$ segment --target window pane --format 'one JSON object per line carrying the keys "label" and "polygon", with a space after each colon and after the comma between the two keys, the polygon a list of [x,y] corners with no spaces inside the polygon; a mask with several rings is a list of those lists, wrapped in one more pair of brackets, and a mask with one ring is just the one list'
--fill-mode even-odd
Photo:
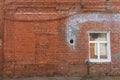
{"label": "window pane", "polygon": [[105,33],[90,33],[90,41],[107,41],[107,34]]}
{"label": "window pane", "polygon": [[100,44],[100,58],[102,59],[106,59],[107,57],[107,43],[103,43],[105,44]]}
{"label": "window pane", "polygon": [[90,58],[96,58],[94,59],[98,58],[97,49],[97,44],[95,43],[90,43]]}

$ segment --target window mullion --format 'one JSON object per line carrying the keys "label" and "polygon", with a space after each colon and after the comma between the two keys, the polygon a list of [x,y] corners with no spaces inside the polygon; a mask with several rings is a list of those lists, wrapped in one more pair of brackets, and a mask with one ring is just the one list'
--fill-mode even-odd
{"label": "window mullion", "polygon": [[97,45],[98,44],[97,48],[98,47],[97,51],[98,53],[98,59],[100,62],[100,43],[98,41]]}

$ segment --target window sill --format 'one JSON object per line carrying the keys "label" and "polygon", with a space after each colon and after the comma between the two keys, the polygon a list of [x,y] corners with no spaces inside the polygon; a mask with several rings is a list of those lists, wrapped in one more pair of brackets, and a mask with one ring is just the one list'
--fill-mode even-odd
{"label": "window sill", "polygon": [[104,63],[111,63],[111,60],[105,59],[101,60],[91,59],[88,61],[91,63],[95,63],[99,64]]}

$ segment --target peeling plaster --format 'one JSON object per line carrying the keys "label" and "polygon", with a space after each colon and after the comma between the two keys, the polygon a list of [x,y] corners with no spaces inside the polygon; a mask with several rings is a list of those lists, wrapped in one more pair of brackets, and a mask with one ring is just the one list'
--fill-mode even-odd
{"label": "peeling plaster", "polygon": [[[78,34],[77,34],[80,29],[80,26],[76,25],[79,23],[83,23],[91,21],[96,22],[120,22],[120,13],[113,13],[115,14],[109,13],[83,13],[76,15],[69,18],[67,24],[67,28],[66,32],[67,36],[67,41],[70,46],[72,50],[75,50],[76,42],[77,42],[77,38]],[[71,40],[75,41],[72,43],[69,41]]]}

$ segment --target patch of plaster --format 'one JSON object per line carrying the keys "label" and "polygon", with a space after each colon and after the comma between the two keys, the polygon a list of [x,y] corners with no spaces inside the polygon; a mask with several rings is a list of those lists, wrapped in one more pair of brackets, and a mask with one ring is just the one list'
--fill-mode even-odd
{"label": "patch of plaster", "polygon": [[[80,26],[76,25],[79,23],[83,23],[91,21],[96,22],[108,22],[106,23],[111,22],[120,22],[120,13],[113,13],[115,14],[109,13],[83,13],[76,15],[69,18],[68,20],[66,33],[67,35],[67,41],[70,46],[72,50],[75,50],[75,46],[77,41],[77,38],[78,34],[77,34],[80,29]],[[72,40],[75,42],[73,43],[69,42]]]}
{"label": "patch of plaster", "polygon": [[114,57],[116,60],[120,60],[120,53],[116,54],[115,53]]}

